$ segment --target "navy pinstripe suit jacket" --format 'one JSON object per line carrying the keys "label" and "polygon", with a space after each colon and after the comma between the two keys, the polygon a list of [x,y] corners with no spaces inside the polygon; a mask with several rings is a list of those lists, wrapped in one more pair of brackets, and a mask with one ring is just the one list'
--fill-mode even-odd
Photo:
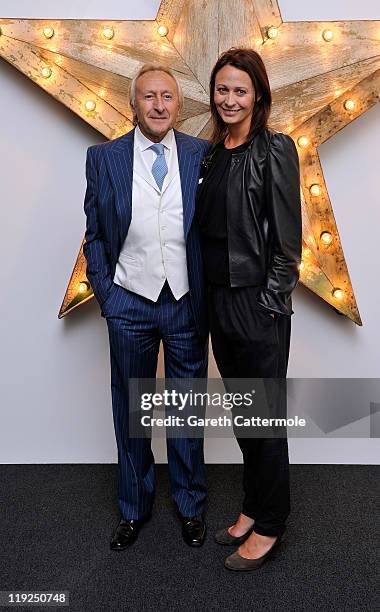
{"label": "navy pinstripe suit jacket", "polygon": [[[87,277],[90,282],[95,296],[100,305],[105,301],[112,287],[116,264],[130,225],[132,213],[132,192],[134,129],[125,135],[112,141],[89,147],[87,152],[86,171],[87,186],[84,204],[86,219],[85,243],[83,249],[87,264]],[[191,302],[198,333],[205,336],[208,332],[205,288],[199,232],[193,220],[200,165],[209,148],[209,142],[174,130],[176,141],[180,176],[181,180],[188,274]]]}

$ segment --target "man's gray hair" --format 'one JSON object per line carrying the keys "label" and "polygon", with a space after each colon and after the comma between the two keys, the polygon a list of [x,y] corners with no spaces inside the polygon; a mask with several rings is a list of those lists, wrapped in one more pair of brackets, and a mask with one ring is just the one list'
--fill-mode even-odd
{"label": "man's gray hair", "polygon": [[144,64],[139,70],[132,80],[130,87],[130,102],[133,108],[135,106],[136,94],[136,83],[138,78],[144,74],[148,72],[158,71],[163,72],[167,74],[172,77],[176,84],[178,93],[179,103],[180,108],[183,108],[184,98],[182,88],[178,80],[171,70],[167,66],[158,64],[152,64]]}

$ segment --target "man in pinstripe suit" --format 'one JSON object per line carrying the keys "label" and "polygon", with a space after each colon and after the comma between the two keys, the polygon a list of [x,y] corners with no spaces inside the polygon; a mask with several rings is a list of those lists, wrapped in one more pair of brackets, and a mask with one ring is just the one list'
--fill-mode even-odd
{"label": "man in pinstripe suit", "polygon": [[[87,187],[84,206],[87,219],[84,252],[87,263],[87,275],[108,327],[110,346],[112,405],[118,453],[118,496],[121,519],[111,538],[111,550],[123,550],[136,540],[141,526],[151,513],[155,488],[154,460],[149,439],[129,437],[128,382],[130,378],[155,378],[159,346],[162,340],[165,360],[165,378],[202,378],[207,376],[207,330],[205,290],[198,230],[193,221],[195,195],[198,182],[200,163],[210,147],[206,141],[180,133],[173,128],[183,101],[181,89],[174,75],[163,66],[145,65],[131,83],[131,102],[135,128],[121,138],[88,148],[86,168]],[[182,520],[182,534],[188,545],[199,546],[203,543],[206,530],[203,515],[206,492],[205,472],[202,439],[167,438],[167,447],[172,496]]]}

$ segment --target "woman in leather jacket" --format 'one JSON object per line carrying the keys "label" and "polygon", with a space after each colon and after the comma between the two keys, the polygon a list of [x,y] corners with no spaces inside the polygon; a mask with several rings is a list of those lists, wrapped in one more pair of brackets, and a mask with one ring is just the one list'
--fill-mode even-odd
{"label": "woman in leather jacket", "polygon": [[[196,206],[196,215],[201,233],[203,257],[208,286],[210,332],[214,356],[227,390],[252,390],[252,378],[263,379],[266,392],[266,415],[286,417],[286,375],[288,362],[292,308],[291,294],[298,281],[302,238],[299,165],[298,154],[293,140],[285,134],[273,131],[268,126],[271,104],[271,92],[267,74],[261,56],[252,49],[230,49],[219,57],[210,77],[210,102],[213,125],[212,150],[202,163]],[[215,537],[218,544],[241,545],[224,563],[228,569],[243,571],[255,569],[271,556],[282,540],[289,511],[289,465],[286,429],[276,430],[277,434],[259,438],[252,429],[243,435],[234,426],[235,434],[243,455],[243,479],[244,499],[241,512],[234,524],[218,532]]]}

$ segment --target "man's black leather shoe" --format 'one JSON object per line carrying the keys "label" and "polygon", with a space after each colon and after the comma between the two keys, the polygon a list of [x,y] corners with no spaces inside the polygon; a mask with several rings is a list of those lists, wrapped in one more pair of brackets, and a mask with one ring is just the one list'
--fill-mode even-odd
{"label": "man's black leather shoe", "polygon": [[182,533],[184,541],[190,546],[197,547],[201,546],[204,542],[206,533],[206,526],[205,522],[201,516],[196,517],[182,517]]}
{"label": "man's black leather shoe", "polygon": [[110,545],[111,550],[120,551],[124,550],[131,545],[137,540],[140,529],[142,525],[145,521],[132,519],[128,520],[121,519],[118,525],[115,530],[111,540]]}

